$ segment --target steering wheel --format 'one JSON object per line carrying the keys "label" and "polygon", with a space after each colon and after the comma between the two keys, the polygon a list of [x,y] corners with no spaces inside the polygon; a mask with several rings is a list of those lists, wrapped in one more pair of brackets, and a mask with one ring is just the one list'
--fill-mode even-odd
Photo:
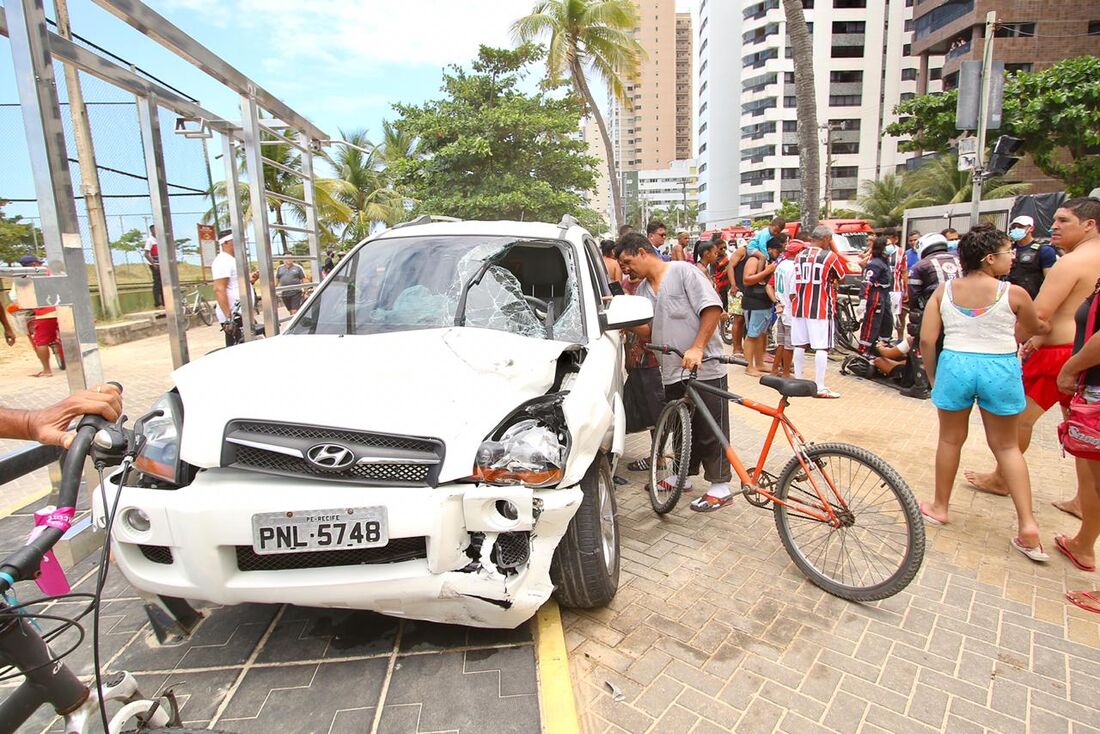
{"label": "steering wheel", "polygon": [[538,316],[540,311],[543,317],[548,313],[550,307],[548,302],[531,295],[524,295],[525,300],[535,311]]}

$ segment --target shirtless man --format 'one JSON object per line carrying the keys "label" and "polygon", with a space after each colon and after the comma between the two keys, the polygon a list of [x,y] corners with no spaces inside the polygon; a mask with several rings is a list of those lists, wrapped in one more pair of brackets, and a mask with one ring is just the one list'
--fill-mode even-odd
{"label": "shirtless man", "polygon": [[675,261],[682,261],[689,260],[687,255],[690,245],[690,235],[685,231],[679,231],[677,234],[677,242],[672,246],[671,253],[671,259]]}
{"label": "shirtless man", "polygon": [[608,275],[609,283],[622,283],[623,275],[620,265],[614,254],[615,244],[615,240],[601,240],[600,249]]}
{"label": "shirtless man", "polygon": [[[1041,321],[1051,323],[1051,332],[1045,336],[1032,338],[1020,350],[1024,358],[1023,377],[1027,404],[1019,423],[1019,441],[1021,450],[1026,452],[1031,440],[1034,424],[1056,403],[1067,406],[1071,397],[1058,391],[1057,376],[1071,355],[1076,328],[1074,318],[1076,310],[1093,291],[1100,276],[1100,199],[1082,197],[1068,200],[1057,210],[1052,227],[1052,244],[1068,253],[1051,268],[1035,300],[1036,313]],[[1009,495],[998,469],[988,473],[965,472],[966,479],[976,490],[998,495]],[[1091,477],[1082,477],[1082,469],[1078,461],[1078,492],[1072,500],[1055,502],[1057,508],[1079,517],[1081,513],[1082,486],[1086,487],[1090,501],[1095,501],[1095,493],[1091,491]]]}

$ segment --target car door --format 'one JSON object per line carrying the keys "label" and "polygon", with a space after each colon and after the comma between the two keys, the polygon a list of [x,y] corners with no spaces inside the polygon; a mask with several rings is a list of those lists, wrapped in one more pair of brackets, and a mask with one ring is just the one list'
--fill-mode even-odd
{"label": "car door", "polygon": [[608,374],[607,393],[608,403],[615,415],[613,426],[605,442],[608,450],[617,455],[621,455],[625,441],[625,412],[622,401],[622,392],[626,374],[622,331],[601,329],[606,305],[605,298],[611,298],[606,267],[598,245],[591,236],[585,235],[583,252],[587,265],[584,276],[590,286],[596,314],[596,331],[590,334],[589,344],[590,352],[589,359],[598,359],[601,363],[600,369]]}

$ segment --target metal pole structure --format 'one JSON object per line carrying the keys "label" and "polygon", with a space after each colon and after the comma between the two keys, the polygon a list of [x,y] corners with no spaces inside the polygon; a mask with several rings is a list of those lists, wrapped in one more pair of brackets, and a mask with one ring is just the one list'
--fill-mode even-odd
{"label": "metal pole structure", "polygon": [[18,287],[19,303],[69,305],[57,311],[63,347],[66,355],[66,372],[70,390],[102,382],[102,373],[79,228],[58,97],[42,0],[8,0],[3,7],[11,46],[15,76],[23,117],[48,263],[52,276],[32,278]]}
{"label": "metal pole structure", "polygon": [[824,190],[824,218],[828,220],[831,208],[832,186],[832,154],[831,139],[833,128],[832,123],[827,123],[821,126],[825,129],[826,135],[825,185]]}
{"label": "metal pole structure", "polygon": [[996,24],[996,11],[989,11],[986,17],[982,71],[981,97],[978,112],[977,130],[978,136],[972,187],[972,197],[970,217],[970,228],[978,225],[983,182],[985,178],[985,153],[992,82],[993,47]]}
{"label": "metal pole structure", "polygon": [[[102,196],[92,136],[78,69],[70,64],[64,64],[63,69],[78,158],[85,206],[87,211],[94,254],[99,293],[104,315],[108,320],[117,319],[121,314],[121,309]],[[58,32],[61,37],[71,41],[71,31],[66,0],[54,0]]]}
{"label": "metal pole structure", "polygon": [[303,198],[307,205],[305,209],[307,237],[311,268],[311,280],[315,283],[321,283],[321,265],[319,227],[316,207],[315,184],[313,161],[313,152],[316,148],[316,143],[303,133],[298,133],[298,141],[308,152],[301,154],[301,160],[303,179]]}
{"label": "metal pole structure", "polygon": [[[249,176],[254,248],[259,270],[260,288],[263,298],[265,336],[272,337],[278,334],[278,314],[271,253],[270,232],[268,220],[259,116],[259,105],[253,96],[241,96],[243,139],[246,158],[246,168]],[[247,278],[247,270],[238,274]],[[242,289],[242,303],[247,291]],[[241,259],[238,253],[238,268]]]}
{"label": "metal pole structure", "polygon": [[177,369],[190,361],[186,332],[186,319],[179,296],[180,286],[174,234],[172,224],[157,99],[154,95],[139,100],[137,106],[154,223],[159,237],[158,262],[173,365]]}
{"label": "metal pole structure", "polygon": [[[230,227],[235,245],[234,255],[238,268],[238,281],[242,282],[241,273],[245,273],[242,284],[248,285],[248,264],[244,220],[241,208],[239,175],[233,139],[228,135],[222,135],[223,159],[226,167],[225,180],[225,191]],[[252,307],[241,308],[244,336],[247,341],[252,339],[253,326],[255,322]],[[249,293],[246,289],[243,293]]]}

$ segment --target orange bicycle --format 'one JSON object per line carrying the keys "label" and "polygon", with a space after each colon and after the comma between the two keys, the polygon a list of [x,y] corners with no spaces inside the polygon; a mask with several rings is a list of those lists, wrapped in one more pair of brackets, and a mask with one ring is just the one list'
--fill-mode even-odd
{"label": "orange bicycle", "polygon": [[[843,443],[808,444],[785,412],[791,398],[815,396],[818,388],[813,381],[764,375],[759,382],[780,392],[780,403],[774,408],[697,381],[694,369],[685,379],[685,397],[667,403],[658,418],[650,461],[649,497],[654,510],[662,515],[674,509],[692,469],[691,440],[693,414],[697,410],[705,425],[722,444],[727,459],[740,482],[740,493],[754,506],[765,509],[771,504],[779,537],[792,560],[812,582],[833,595],[853,601],[871,601],[890,597],[905,588],[917,574],[923,559],[925,543],[924,529],[917,503],[904,479],[884,460],[866,449]],[[710,393],[773,419],[755,466],[747,470],[726,435],[704,404],[700,393]],[[794,454],[777,475],[764,470],[774,439],[780,427]],[[681,351],[669,346],[649,345],[650,351],[683,356]],[[733,357],[725,356],[711,359],[730,365]]]}

